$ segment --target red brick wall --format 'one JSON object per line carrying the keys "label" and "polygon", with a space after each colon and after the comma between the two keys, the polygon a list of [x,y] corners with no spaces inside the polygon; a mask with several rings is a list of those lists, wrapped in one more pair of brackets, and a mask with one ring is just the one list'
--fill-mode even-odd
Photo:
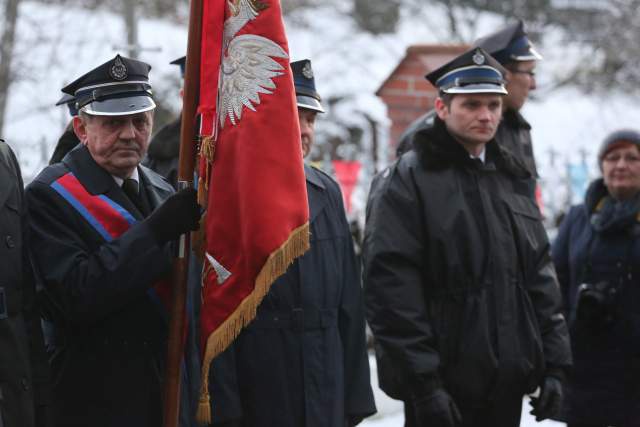
{"label": "red brick wall", "polygon": [[422,45],[409,47],[405,57],[396,68],[377,92],[383,101],[387,105],[389,118],[392,122],[390,131],[391,145],[394,152],[400,136],[408,126],[417,118],[432,108],[437,93],[434,87],[425,79],[425,75],[442,65],[468,48],[463,45]]}

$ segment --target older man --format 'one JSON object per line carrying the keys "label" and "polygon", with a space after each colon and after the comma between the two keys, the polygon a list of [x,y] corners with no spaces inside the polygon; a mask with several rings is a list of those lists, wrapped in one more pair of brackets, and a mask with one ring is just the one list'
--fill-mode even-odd
{"label": "older man", "polygon": [[[211,380],[214,426],[255,427],[351,427],[359,424],[362,419],[375,412],[366,348],[365,323],[359,273],[339,187],[333,179],[311,166],[305,166],[305,171],[310,215],[311,249],[291,265],[285,274],[276,281],[258,309],[256,317],[239,336],[230,349],[214,361]],[[291,63],[295,84],[303,154],[307,155],[312,147],[316,114],[324,112],[317,92],[310,60],[303,60]]]}
{"label": "older man", "polygon": [[51,362],[54,378],[54,410],[57,426],[156,427],[162,423],[161,389],[163,377],[167,329],[165,303],[169,291],[166,281],[171,265],[171,241],[181,234],[197,228],[199,213],[194,189],[183,190],[173,195],[173,188],[157,174],[139,165],[146,152],[152,127],[154,103],[148,81],[149,65],[119,55],[66,86],[63,91],[75,97],[79,113],[74,119],[74,130],[82,143],[59,163],[48,167],[29,185],[26,192],[31,220],[31,249],[37,274],[45,289],[46,319],[53,328],[54,350]]}
{"label": "older man", "polygon": [[560,408],[562,371],[571,361],[567,329],[561,310],[560,292],[549,253],[549,244],[537,209],[529,196],[527,181],[531,175],[511,154],[496,143],[494,136],[501,120],[505,70],[483,50],[476,47],[426,76],[440,91],[435,103],[436,118],[433,126],[418,133],[415,148],[374,179],[367,211],[364,247],[366,313],[376,341],[380,386],[390,395],[405,402],[406,426],[467,427],[518,427],[523,396],[541,386],[542,393],[534,408],[539,419],[551,416]]}

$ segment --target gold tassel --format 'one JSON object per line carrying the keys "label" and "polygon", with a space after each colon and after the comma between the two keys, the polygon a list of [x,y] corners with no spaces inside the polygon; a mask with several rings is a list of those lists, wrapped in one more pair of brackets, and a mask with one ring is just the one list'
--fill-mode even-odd
{"label": "gold tassel", "polygon": [[[223,352],[239,334],[243,327],[255,318],[257,308],[268,292],[272,283],[287,270],[288,266],[298,257],[303,255],[310,247],[309,238],[309,224],[306,223],[293,231],[286,242],[270,255],[265,264],[256,278],[254,290],[245,298],[234,312],[227,318],[223,324],[208,337],[206,345],[202,368],[200,397],[197,415],[197,421],[202,424],[211,423],[210,397],[208,391],[208,384],[210,365],[214,357]],[[206,271],[203,277],[204,281],[207,276]]]}
{"label": "gold tassel", "polygon": [[212,423],[212,417],[210,403],[210,397],[207,391],[206,395],[201,395],[198,406],[196,414],[196,419],[199,424],[207,426]]}

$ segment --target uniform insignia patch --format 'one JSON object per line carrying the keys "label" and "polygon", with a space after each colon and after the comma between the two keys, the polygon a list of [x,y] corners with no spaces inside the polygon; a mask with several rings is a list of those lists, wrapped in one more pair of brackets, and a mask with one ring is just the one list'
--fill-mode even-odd
{"label": "uniform insignia patch", "polygon": [[307,62],[304,66],[302,70],[302,75],[308,79],[312,79],[314,77],[313,70],[312,70],[310,62]]}
{"label": "uniform insignia patch", "polygon": [[125,80],[127,77],[127,69],[122,61],[118,55],[115,60],[113,65],[109,70],[109,74],[114,80],[119,81]]}
{"label": "uniform insignia patch", "polygon": [[479,52],[475,54],[472,59],[475,64],[477,65],[481,65],[485,63],[485,57]]}

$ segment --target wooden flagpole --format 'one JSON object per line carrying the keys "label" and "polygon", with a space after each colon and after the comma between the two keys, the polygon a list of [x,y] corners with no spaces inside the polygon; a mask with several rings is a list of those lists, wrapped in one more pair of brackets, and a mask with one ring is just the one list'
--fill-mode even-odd
{"label": "wooden flagpole", "polygon": [[[184,336],[186,313],[187,282],[190,246],[189,234],[185,234],[180,237],[177,250],[177,254],[173,262],[173,295],[169,328],[167,362],[163,405],[163,427],[177,427],[179,420],[181,376],[181,368],[184,346]],[[178,174],[178,190],[193,187],[193,180],[197,149],[197,112],[199,92],[201,43],[202,30],[203,0],[191,0],[184,87]]]}

